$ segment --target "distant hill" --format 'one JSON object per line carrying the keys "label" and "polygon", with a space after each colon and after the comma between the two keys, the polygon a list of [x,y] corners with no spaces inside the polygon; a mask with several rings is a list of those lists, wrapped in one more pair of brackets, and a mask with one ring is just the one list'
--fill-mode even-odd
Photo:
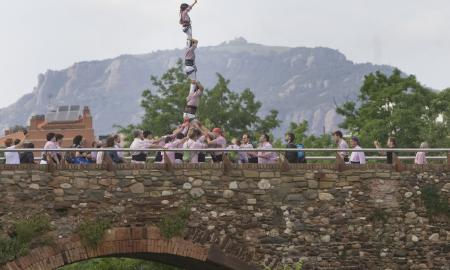
{"label": "distant hill", "polygon": [[[346,59],[344,55],[336,50],[325,48],[303,48],[275,47],[249,43],[243,37],[232,41],[223,43],[217,46],[199,48],[198,55],[199,78],[206,87],[212,87],[216,81],[216,73],[221,73],[226,78],[231,80],[231,88],[235,91],[241,91],[249,87],[263,104],[264,113],[274,108],[279,111],[283,126],[275,133],[280,136],[291,122],[308,120],[313,133],[328,132],[336,128],[340,120],[335,111],[335,102],[339,103],[356,96],[365,75],[378,70],[389,74],[394,68],[387,66],[380,66],[369,64],[356,64]],[[77,63],[66,69],[58,71],[51,70],[39,75],[37,85],[30,94],[25,95],[15,103],[0,110],[0,130],[17,124],[24,125],[32,114],[45,113],[50,105],[67,105],[74,104],[91,107],[97,135],[112,133],[114,124],[124,125],[139,122],[142,112],[139,103],[142,91],[151,87],[150,75],[159,76],[176,63],[177,59],[183,55],[181,50],[165,50],[142,55],[123,55],[113,59]]]}

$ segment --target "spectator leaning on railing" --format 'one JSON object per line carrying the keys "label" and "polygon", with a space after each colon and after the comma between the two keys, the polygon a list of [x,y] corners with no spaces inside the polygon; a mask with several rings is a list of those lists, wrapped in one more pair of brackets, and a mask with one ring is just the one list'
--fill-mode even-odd
{"label": "spectator leaning on railing", "polygon": [[[364,152],[352,152],[350,158],[349,163],[352,164],[366,164],[366,158]],[[354,150],[362,150],[362,147],[361,149],[359,138],[355,137],[352,137],[351,141],[351,146],[353,149]]]}
{"label": "spectator leaning on railing", "polygon": [[[18,152],[5,152],[5,164],[11,165],[15,165],[20,164],[20,156]],[[21,148],[23,146],[20,144],[14,145],[14,143],[13,139],[9,138],[5,140],[5,146],[7,150],[13,150]]]}
{"label": "spectator leaning on railing", "polygon": [[[274,152],[263,152],[259,151],[257,155],[258,159],[258,163],[263,164],[271,164],[276,163],[277,159],[278,158],[276,153]],[[270,136],[267,134],[262,134],[260,138],[260,144],[258,148],[260,150],[269,150],[274,148],[270,142]]]}
{"label": "spectator leaning on railing", "polygon": [[[390,151],[389,152],[379,151],[380,155],[386,156],[386,160],[387,164],[393,164],[394,156],[395,155],[398,153]],[[389,137],[387,143],[387,147],[390,148],[397,148],[397,142],[395,138],[393,137]],[[374,145],[377,149],[382,148],[381,144],[377,141],[376,142],[375,140]]]}
{"label": "spectator leaning on railing", "polygon": [[338,153],[344,161],[345,162],[349,162],[349,156],[347,151],[349,147],[346,141],[344,140],[342,132],[338,130],[333,133],[333,138],[338,147],[338,150],[343,150],[338,152]]}
{"label": "spectator leaning on railing", "polygon": [[[297,145],[295,143],[295,135],[292,133],[288,133],[285,135],[286,147],[288,149],[297,149]],[[289,163],[298,163],[299,161],[297,152],[288,151],[290,152],[286,152],[285,155],[286,158]]]}
{"label": "spectator leaning on railing", "polygon": [[[251,139],[249,134],[243,134],[242,139],[241,149],[254,149],[254,147],[252,143],[251,144]],[[246,156],[244,164],[245,163],[258,163],[257,153],[255,152],[246,152],[245,155]]]}

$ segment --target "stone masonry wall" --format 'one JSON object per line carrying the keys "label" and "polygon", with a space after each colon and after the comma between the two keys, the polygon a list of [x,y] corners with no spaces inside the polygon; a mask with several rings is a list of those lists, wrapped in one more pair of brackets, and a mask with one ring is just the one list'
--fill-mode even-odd
{"label": "stone masonry wall", "polygon": [[226,174],[220,165],[184,165],[169,172],[155,165],[143,167],[123,166],[113,173],[95,166],[87,167],[69,166],[50,172],[39,166],[0,167],[0,221],[5,232],[14,220],[39,213],[51,215],[55,238],[72,237],[81,221],[98,217],[112,218],[115,227],[158,224],[162,216],[173,212],[179,207],[189,205],[192,214],[186,232],[186,238],[198,242],[213,234],[219,240],[229,239],[238,245],[223,247],[225,252],[248,262],[273,266],[301,259],[306,260],[305,269],[450,269],[450,223],[448,217],[442,216],[430,217],[427,213],[420,195],[425,185],[437,186],[443,200],[449,200],[450,174],[445,167],[408,167],[402,172],[395,172],[390,167],[378,165],[348,168],[342,172],[336,171],[332,165],[298,165],[283,173],[276,165],[234,167]]}

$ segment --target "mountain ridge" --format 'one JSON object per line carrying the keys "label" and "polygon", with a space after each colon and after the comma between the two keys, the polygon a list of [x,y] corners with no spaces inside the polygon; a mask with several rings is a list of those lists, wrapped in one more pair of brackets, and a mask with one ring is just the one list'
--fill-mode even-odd
{"label": "mountain ridge", "polygon": [[[199,68],[199,78],[207,88],[214,87],[217,72],[231,81],[230,88],[237,92],[250,88],[255,94],[256,98],[263,103],[263,113],[273,109],[279,110],[283,126],[274,133],[279,136],[285,131],[290,122],[309,121],[312,133],[328,132],[334,129],[341,120],[335,113],[334,102],[342,102],[357,95],[365,74],[377,71],[390,73],[394,67],[373,65],[369,63],[355,63],[347,59],[345,55],[336,50],[323,47],[308,48],[298,47],[268,46],[247,42],[243,37],[214,46],[199,47],[197,55],[197,64]],[[139,122],[142,112],[139,103],[142,91],[152,87],[149,79],[151,75],[160,76],[168,69],[174,66],[183,53],[182,48],[172,50],[160,50],[144,54],[124,54],[114,58],[78,62],[65,69],[59,70],[48,70],[43,74],[39,74],[37,85],[32,92],[23,96],[16,102],[0,110],[0,130],[17,124],[24,125],[32,114],[43,114],[52,106],[74,104],[91,107],[97,135],[112,133],[114,124],[123,125]]]}

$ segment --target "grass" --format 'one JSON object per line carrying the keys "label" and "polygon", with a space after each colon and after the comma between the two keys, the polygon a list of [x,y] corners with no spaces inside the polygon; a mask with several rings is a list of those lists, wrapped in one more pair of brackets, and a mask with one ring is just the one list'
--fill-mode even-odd
{"label": "grass", "polygon": [[119,258],[105,258],[103,259],[94,259],[70,265],[60,268],[60,270],[182,270],[178,268],[158,263],[139,260]]}

